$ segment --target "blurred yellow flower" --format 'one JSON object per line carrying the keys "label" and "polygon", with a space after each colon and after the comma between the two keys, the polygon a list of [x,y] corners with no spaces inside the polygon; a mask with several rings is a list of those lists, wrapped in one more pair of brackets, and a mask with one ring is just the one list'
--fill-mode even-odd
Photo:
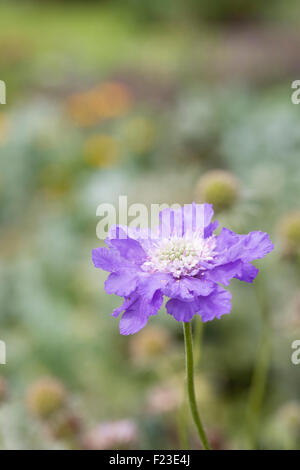
{"label": "blurred yellow flower", "polygon": [[108,167],[115,164],[119,154],[116,140],[112,136],[104,134],[97,134],[89,137],[86,141],[84,147],[84,157],[86,162],[90,165],[96,167]]}
{"label": "blurred yellow flower", "polygon": [[67,100],[67,111],[70,117],[80,126],[87,127],[96,124],[99,120],[113,118],[121,116],[128,112],[132,102],[132,98],[129,89],[123,84],[115,82],[106,82],[96,87],[84,92],[74,94]]}
{"label": "blurred yellow flower", "polygon": [[284,250],[286,255],[295,255],[300,254],[300,211],[295,211],[287,214],[280,220],[279,225],[279,230],[280,232]]}
{"label": "blurred yellow flower", "polygon": [[29,388],[27,394],[27,402],[29,410],[34,414],[42,418],[46,418],[58,410],[64,405],[66,398],[66,391],[62,383],[55,379],[49,377],[45,377],[33,383]]}

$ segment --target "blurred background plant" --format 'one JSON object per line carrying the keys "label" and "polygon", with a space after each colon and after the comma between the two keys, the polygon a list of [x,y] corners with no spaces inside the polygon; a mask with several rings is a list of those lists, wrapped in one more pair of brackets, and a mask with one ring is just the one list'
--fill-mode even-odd
{"label": "blurred background plant", "polygon": [[[214,203],[219,222],[239,232],[262,230],[269,232],[277,249],[263,261],[263,276],[253,288],[232,282],[233,306],[231,315],[196,330],[196,381],[198,397],[213,448],[300,448],[299,421],[300,370],[290,362],[292,341],[300,337],[299,279],[300,111],[290,100],[290,84],[299,77],[299,2],[219,0],[156,1],[150,0],[104,1],[3,1],[0,6],[0,78],[7,83],[7,104],[0,108],[0,222],[1,226],[0,265],[0,337],[7,345],[7,365],[0,365],[0,448],[40,449],[71,448],[157,448],[200,447],[184,403],[183,382],[184,367],[181,328],[163,311],[152,319],[148,327],[132,338],[120,337],[116,322],[110,315],[119,300],[103,293],[104,274],[95,271],[90,260],[91,249],[101,243],[96,237],[96,207],[103,202],[117,204],[120,193],[128,196],[129,203],[187,203],[205,200]],[[178,432],[178,423],[184,418],[184,436]]]}

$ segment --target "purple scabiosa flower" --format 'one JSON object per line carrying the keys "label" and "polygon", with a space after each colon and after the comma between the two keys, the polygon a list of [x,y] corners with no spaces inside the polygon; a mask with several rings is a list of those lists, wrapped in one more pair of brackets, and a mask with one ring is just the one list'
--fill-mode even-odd
{"label": "purple scabiosa flower", "polygon": [[231,312],[231,294],[220,285],[228,286],[233,277],[246,282],[253,282],[259,271],[250,261],[262,258],[274,248],[267,233],[255,231],[245,235],[239,235],[226,228],[222,229],[219,235],[215,235],[214,231],[218,226],[218,221],[211,222],[214,212],[211,204],[198,204],[192,203],[177,210],[167,209],[160,212],[159,225],[156,231],[129,228],[122,226],[112,227],[106,240],[107,248],[101,247],[93,250],[92,257],[95,267],[111,272],[105,283],[105,291],[110,294],[115,294],[124,298],[123,304],[113,312],[114,318],[123,313],[120,323],[120,332],[124,335],[134,334],[146,325],[150,316],[156,314],[162,305],[164,296],[168,298],[165,310],[178,321],[189,322],[195,314],[200,315],[203,323]]}

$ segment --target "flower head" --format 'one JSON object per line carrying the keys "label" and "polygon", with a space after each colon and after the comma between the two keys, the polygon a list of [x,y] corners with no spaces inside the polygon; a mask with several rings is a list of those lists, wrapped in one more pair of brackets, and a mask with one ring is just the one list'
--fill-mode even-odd
{"label": "flower head", "polygon": [[66,391],[62,383],[55,379],[50,377],[46,377],[40,379],[31,385],[28,391],[27,396],[27,401],[29,409],[36,415],[42,418],[46,418],[61,408],[65,402],[66,398]]}
{"label": "flower head", "polygon": [[153,232],[119,226],[112,227],[106,240],[108,248],[101,247],[93,250],[92,256],[95,267],[111,272],[105,284],[106,293],[115,294],[124,298],[123,304],[112,313],[115,318],[124,312],[120,322],[120,333],[126,335],[136,333],[146,325],[150,316],[156,314],[162,305],[164,296],[170,298],[166,304],[167,312],[178,321],[189,322],[195,314],[200,314],[203,323],[231,312],[231,294],[219,284],[228,285],[233,277],[248,282],[253,282],[259,271],[250,262],[263,257],[274,248],[267,233],[256,231],[244,235],[239,235],[224,227],[218,236],[213,233],[218,225],[217,221],[212,223],[213,209],[211,204],[198,204],[192,203],[177,210],[167,209],[160,212],[160,222],[157,230]]}
{"label": "flower head", "polygon": [[292,257],[300,253],[300,211],[295,211],[289,213],[282,218],[279,223],[279,229],[281,234],[281,238],[285,254]]}

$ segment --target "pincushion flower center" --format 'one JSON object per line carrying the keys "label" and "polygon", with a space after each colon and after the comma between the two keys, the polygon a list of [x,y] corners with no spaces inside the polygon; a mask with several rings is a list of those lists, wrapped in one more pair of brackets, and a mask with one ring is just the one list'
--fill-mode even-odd
{"label": "pincushion flower center", "polygon": [[156,272],[170,273],[176,278],[186,275],[195,275],[201,267],[201,263],[209,261],[213,259],[213,251],[215,243],[214,238],[212,237],[205,239],[198,236],[189,236],[179,237],[175,236],[170,238],[166,238],[159,240],[153,248],[149,251],[147,260],[142,267],[147,271]]}

